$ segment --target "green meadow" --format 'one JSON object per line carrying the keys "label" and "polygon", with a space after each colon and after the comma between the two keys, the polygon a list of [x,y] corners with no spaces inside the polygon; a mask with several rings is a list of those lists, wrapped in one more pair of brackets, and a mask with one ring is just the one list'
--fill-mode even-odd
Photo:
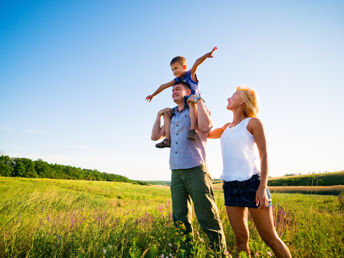
{"label": "green meadow", "polygon": [[[139,185],[129,183],[73,180],[13,178],[0,177],[0,257],[184,257],[188,255],[185,249],[185,239],[173,225],[171,214],[170,192],[168,187]],[[277,232],[290,249],[293,257],[344,257],[344,205],[342,196],[304,195],[298,194],[272,193],[274,215]],[[188,254],[197,257],[216,257],[220,255],[209,248],[206,237],[194,217],[194,234],[193,247]],[[229,253],[235,256],[235,239],[226,215],[221,190],[216,190],[215,194],[220,215],[224,228]],[[265,245],[258,235],[250,219],[249,223],[250,235],[250,248],[253,256],[270,257],[271,250]]]}

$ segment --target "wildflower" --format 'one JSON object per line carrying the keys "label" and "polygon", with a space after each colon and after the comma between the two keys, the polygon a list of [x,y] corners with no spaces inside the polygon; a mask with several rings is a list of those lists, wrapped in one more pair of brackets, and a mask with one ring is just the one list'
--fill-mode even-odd
{"label": "wildflower", "polygon": [[44,204],[43,204],[41,209],[41,213],[43,213],[44,209]]}
{"label": "wildflower", "polygon": [[271,251],[270,253],[268,250],[267,255],[271,257],[272,256]]}
{"label": "wildflower", "polygon": [[161,254],[160,257],[163,258],[165,257],[164,254]]}
{"label": "wildflower", "polygon": [[106,249],[103,249],[103,254],[106,254]]}
{"label": "wildflower", "polygon": [[173,246],[172,243],[168,243],[168,246],[171,247]]}
{"label": "wildflower", "polygon": [[21,214],[19,214],[16,224],[17,223],[19,222],[21,218]]}

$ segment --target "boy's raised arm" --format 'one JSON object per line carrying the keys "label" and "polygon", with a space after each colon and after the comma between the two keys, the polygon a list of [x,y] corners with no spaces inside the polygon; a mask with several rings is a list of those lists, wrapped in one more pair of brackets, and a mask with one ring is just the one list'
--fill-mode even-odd
{"label": "boy's raised arm", "polygon": [[197,70],[198,66],[204,62],[207,58],[213,58],[213,54],[216,49],[217,51],[217,47],[215,46],[212,50],[196,60],[190,71],[191,72],[191,76],[194,77],[191,79],[195,79],[194,76]]}
{"label": "boy's raised arm", "polygon": [[174,80],[173,80],[169,82],[161,85],[159,87],[153,94],[149,95],[146,97],[146,101],[151,102],[151,101],[153,98],[153,97],[157,95],[164,90],[169,87],[173,86],[174,84]]}

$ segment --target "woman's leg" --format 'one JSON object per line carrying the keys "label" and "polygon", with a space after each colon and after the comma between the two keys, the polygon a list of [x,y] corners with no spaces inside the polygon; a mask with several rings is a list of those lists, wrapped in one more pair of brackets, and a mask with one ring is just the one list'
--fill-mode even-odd
{"label": "woman's leg", "polygon": [[267,245],[273,250],[274,254],[278,257],[292,257],[288,248],[284,243],[278,236],[274,227],[273,220],[272,209],[270,206],[265,208],[249,208],[250,214],[256,226],[260,236]]}
{"label": "woman's leg", "polygon": [[236,240],[237,251],[238,255],[241,251],[245,251],[250,257],[250,253],[248,243],[249,238],[248,221],[247,223],[248,215],[248,211],[246,207],[228,206],[226,206],[226,208],[227,214],[231,224],[231,226],[234,232]]}

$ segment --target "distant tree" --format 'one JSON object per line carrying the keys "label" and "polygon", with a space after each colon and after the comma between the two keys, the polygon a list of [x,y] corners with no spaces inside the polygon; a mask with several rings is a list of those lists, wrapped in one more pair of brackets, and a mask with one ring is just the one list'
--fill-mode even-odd
{"label": "distant tree", "polygon": [[25,168],[25,175],[23,176],[28,177],[34,178],[38,177],[37,173],[35,169],[34,163],[31,159],[25,158],[21,158],[23,164]]}
{"label": "distant tree", "polygon": [[13,176],[18,177],[24,177],[25,175],[25,167],[23,162],[21,158],[14,158],[14,163]]}
{"label": "distant tree", "polygon": [[56,164],[50,164],[40,159],[36,161],[26,158],[11,158],[8,156],[0,155],[0,176],[30,177],[52,178],[57,179],[80,179],[98,181],[107,181],[128,182],[140,184],[147,184],[144,182],[131,180],[124,176],[109,173],[101,172],[97,170],[83,169],[75,167]]}
{"label": "distant tree", "polygon": [[9,156],[1,155],[0,158],[0,176],[5,176],[7,177],[12,175],[12,173],[14,165],[12,160]]}
{"label": "distant tree", "polygon": [[38,175],[38,177],[43,178],[53,178],[52,171],[52,170],[47,162],[42,161],[44,160],[39,159],[36,161],[34,161],[34,166],[36,171]]}

